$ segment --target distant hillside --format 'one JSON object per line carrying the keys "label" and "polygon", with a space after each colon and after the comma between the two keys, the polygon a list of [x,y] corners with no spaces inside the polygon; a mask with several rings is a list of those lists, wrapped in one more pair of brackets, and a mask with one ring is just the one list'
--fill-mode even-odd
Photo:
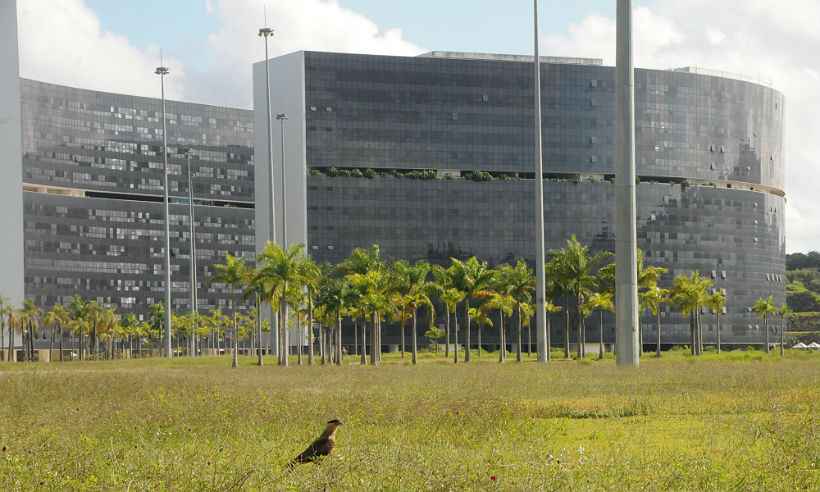
{"label": "distant hillside", "polygon": [[806,254],[798,253],[788,255],[786,260],[788,284],[787,288],[787,302],[790,308],[796,313],[790,324],[790,329],[797,339],[805,341],[819,340],[820,336],[820,252],[813,251]]}

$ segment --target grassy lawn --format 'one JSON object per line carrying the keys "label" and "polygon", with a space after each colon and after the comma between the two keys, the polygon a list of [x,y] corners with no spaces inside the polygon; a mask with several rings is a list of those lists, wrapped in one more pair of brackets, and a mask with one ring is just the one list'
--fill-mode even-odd
{"label": "grassy lawn", "polygon": [[[427,353],[415,368],[390,355],[382,367],[255,367],[251,358],[242,359],[240,369],[230,370],[228,358],[69,363],[45,365],[0,365],[0,490],[260,490],[464,490],[487,489],[518,490],[820,490],[820,354],[789,353],[784,361],[775,355],[737,352],[694,359],[676,352],[657,360],[647,355],[639,371],[617,371],[613,361],[556,361],[546,368],[532,362],[496,364],[494,354],[486,354],[481,362],[455,366]],[[321,431],[324,422],[336,416],[346,423],[339,431],[336,454],[317,465],[302,465],[290,471],[285,465]]]}

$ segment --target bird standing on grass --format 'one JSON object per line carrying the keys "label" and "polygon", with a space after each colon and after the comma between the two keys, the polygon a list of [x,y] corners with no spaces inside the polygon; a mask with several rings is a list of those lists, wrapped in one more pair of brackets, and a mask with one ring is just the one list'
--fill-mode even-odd
{"label": "bird standing on grass", "polygon": [[319,458],[324,456],[328,456],[333,450],[335,446],[335,436],[338,426],[343,424],[340,420],[334,419],[327,422],[327,425],[324,431],[307,449],[297,456],[294,460],[289,463],[289,467],[293,467],[297,464],[313,462]]}

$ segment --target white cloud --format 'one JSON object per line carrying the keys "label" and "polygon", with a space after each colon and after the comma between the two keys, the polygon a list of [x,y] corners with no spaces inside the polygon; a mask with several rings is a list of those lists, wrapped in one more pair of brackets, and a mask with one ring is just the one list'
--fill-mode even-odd
{"label": "white cloud", "polygon": [[337,0],[212,0],[213,14],[219,22],[219,29],[208,36],[208,43],[214,62],[196,88],[203,94],[220,94],[220,103],[249,107],[251,103],[251,63],[264,59],[264,45],[256,33],[263,23],[263,11],[266,5],[268,23],[276,32],[275,37],[270,41],[271,57],[301,50],[309,50],[375,54],[412,55],[419,54],[423,50],[405,39],[400,29],[383,29],[367,17],[341,6]]}
{"label": "white cloud", "polygon": [[[159,83],[153,71],[159,63],[159,52],[155,49],[143,50],[132,45],[126,37],[103,30],[95,13],[85,5],[84,0],[20,0],[18,4],[18,12],[21,76],[58,84],[97,90],[156,97]],[[165,60],[175,77],[168,87],[169,98],[178,98],[184,94],[185,72],[180,63],[175,60]]]}
{"label": "white cloud", "polygon": [[[745,74],[772,82],[786,97],[786,152],[788,205],[787,210],[787,237],[789,251],[820,249],[820,204],[817,197],[816,184],[820,170],[820,122],[815,113],[820,106],[818,79],[820,72],[820,29],[820,3],[816,0],[790,0],[787,7],[781,0],[748,0],[741,2],[716,2],[712,0],[657,0],[652,8],[642,7],[635,10],[635,56],[637,66],[660,69],[692,65]],[[588,17],[561,34],[545,37],[543,43],[545,53],[600,57],[614,65],[616,28],[614,19],[595,15]]]}

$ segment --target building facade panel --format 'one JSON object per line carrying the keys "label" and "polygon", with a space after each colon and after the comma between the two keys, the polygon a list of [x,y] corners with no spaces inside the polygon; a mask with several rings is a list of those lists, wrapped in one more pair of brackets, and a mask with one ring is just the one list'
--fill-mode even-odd
{"label": "building facade panel", "polygon": [[[164,239],[162,111],[161,100],[85,90],[21,79],[24,202],[25,276],[26,296],[46,308],[77,295],[145,317],[151,305],[164,301]],[[169,101],[167,105],[168,129],[169,192],[171,203],[172,301],[176,313],[191,310],[189,206],[188,174],[190,170],[195,209],[197,248],[198,307],[203,310],[231,307],[240,300],[232,291],[212,282],[212,264],[222,262],[227,252],[255,262],[254,204],[253,117],[252,111]]]}
{"label": "building facade panel", "polygon": [[[27,296],[41,306],[67,303],[75,295],[129,312],[145,315],[152,304],[164,302],[165,283],[164,278],[165,245],[164,236],[164,208],[162,202],[152,202],[67,196],[25,192],[25,263]],[[240,301],[239,296],[225,286],[213,282],[213,264],[224,262],[225,255],[229,253],[252,262],[255,258],[253,210],[244,208],[197,206],[195,212],[198,291],[198,307],[204,311],[215,308],[226,309]],[[190,257],[191,251],[188,204],[173,204],[171,208],[172,299],[175,312],[191,311]]]}
{"label": "building facade panel", "polygon": [[[475,170],[520,173],[533,172],[533,96],[531,64],[503,60],[394,57],[305,52],[308,166],[315,167],[352,167]],[[636,73],[637,158],[638,175],[738,181],[783,188],[783,96],[773,89],[746,81],[682,72],[638,69]],[[611,66],[543,63],[542,68],[543,155],[545,173],[614,173],[615,68]]]}
{"label": "building facade panel", "polygon": [[[309,181],[308,219],[310,252],[317,261],[339,262],[357,247],[379,244],[385,257],[448,263],[450,257],[464,258],[475,255],[496,265],[522,258],[534,263],[533,180],[503,180],[479,182],[461,179],[426,180],[390,177],[361,178],[313,176]],[[751,191],[661,183],[641,183],[638,188],[639,247],[646,253],[646,262],[670,268],[667,284],[674,275],[697,271],[714,280],[715,288],[726,289],[730,304],[722,322],[727,334],[724,341],[735,344],[760,343],[760,322],[747,309],[758,298],[774,294],[776,302],[785,303],[784,200],[779,197]],[[616,231],[614,227],[614,186],[608,182],[553,181],[545,181],[545,243],[548,250],[560,249],[572,234],[595,250],[613,250]],[[689,335],[686,320],[666,308],[664,343],[686,343]],[[644,318],[646,340],[655,334],[654,321],[650,317]],[[613,320],[607,319],[607,339],[611,341]],[[707,334],[713,329],[711,316],[706,316]],[[490,332],[486,340],[492,344],[494,335]],[[386,344],[394,337],[387,333]]]}

